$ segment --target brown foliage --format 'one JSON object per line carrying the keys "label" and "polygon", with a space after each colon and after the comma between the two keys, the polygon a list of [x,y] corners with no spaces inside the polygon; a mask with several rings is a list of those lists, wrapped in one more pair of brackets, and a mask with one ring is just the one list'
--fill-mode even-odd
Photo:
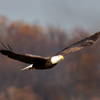
{"label": "brown foliage", "polygon": [[[15,61],[6,57],[2,55],[0,55],[0,100],[57,100],[87,100],[98,100],[100,93],[100,63],[99,64],[100,56],[99,52],[100,48],[99,45],[100,43],[100,39],[93,47],[85,49],[85,50],[66,56],[66,59],[54,68],[50,70],[42,71],[32,70],[34,71],[21,72],[19,69],[28,65],[17,61]],[[75,30],[76,35],[70,40],[67,34],[64,30],[56,28],[50,27],[46,28],[42,26],[38,25],[30,25],[23,22],[18,21],[14,22],[9,22],[9,20],[5,18],[5,20],[2,16],[0,19],[0,29],[3,31],[0,31],[0,41],[4,42],[5,44],[9,43],[12,47],[15,52],[24,53],[29,53],[44,56],[49,56],[55,54],[55,53],[68,45],[89,35],[85,31],[81,30]]]}

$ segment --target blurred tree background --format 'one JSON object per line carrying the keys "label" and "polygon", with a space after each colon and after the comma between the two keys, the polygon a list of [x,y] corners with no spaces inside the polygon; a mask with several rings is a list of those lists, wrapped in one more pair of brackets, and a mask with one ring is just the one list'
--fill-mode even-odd
{"label": "blurred tree background", "polygon": [[[100,48],[100,38],[95,45],[89,48],[87,48],[79,52],[66,56],[65,60],[53,68],[49,70],[38,70],[24,71],[20,71],[20,69],[26,66],[27,66],[27,64],[16,61],[4,56],[0,54],[0,100],[100,100],[100,52],[99,54]],[[0,41],[4,43],[5,44],[10,44],[14,51],[18,53],[30,53],[34,55],[48,56],[52,56],[53,55],[58,51],[69,45],[90,35],[89,33],[82,29],[78,29],[78,28],[74,30],[73,34],[69,35],[65,30],[51,26],[46,27],[36,24],[31,25],[26,23],[22,21],[14,21],[12,22],[7,18],[1,15],[0,20]],[[0,46],[1,50],[3,46]]]}

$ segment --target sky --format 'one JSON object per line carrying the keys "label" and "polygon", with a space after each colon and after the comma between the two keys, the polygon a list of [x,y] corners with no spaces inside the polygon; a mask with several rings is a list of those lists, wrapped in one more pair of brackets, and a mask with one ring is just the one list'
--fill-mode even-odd
{"label": "sky", "polygon": [[11,20],[22,20],[26,22],[33,23],[38,23],[44,25],[52,25],[56,27],[60,27],[66,29],[66,30],[70,30],[74,28],[79,27],[83,28],[91,32],[99,31],[100,29],[100,0],[0,0],[0,15],[2,15],[6,16]]}

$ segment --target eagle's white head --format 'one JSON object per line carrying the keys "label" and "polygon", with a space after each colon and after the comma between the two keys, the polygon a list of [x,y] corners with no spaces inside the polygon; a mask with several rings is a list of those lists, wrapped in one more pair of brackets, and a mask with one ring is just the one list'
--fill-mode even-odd
{"label": "eagle's white head", "polygon": [[64,59],[64,56],[60,55],[55,56],[51,57],[51,63],[54,64],[55,64]]}

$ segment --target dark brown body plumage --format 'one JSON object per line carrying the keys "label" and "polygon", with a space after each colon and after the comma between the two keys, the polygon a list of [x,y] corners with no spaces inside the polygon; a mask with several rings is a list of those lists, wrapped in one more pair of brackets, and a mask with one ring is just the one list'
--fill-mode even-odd
{"label": "dark brown body plumage", "polygon": [[50,61],[50,58],[52,57],[45,57],[30,55],[31,54],[27,55],[29,54],[24,55],[15,53],[8,50],[1,50],[0,53],[2,53],[4,55],[9,57],[10,58],[23,62],[29,64],[33,64],[33,67],[30,69],[47,69],[51,68],[56,64],[52,64]]}

